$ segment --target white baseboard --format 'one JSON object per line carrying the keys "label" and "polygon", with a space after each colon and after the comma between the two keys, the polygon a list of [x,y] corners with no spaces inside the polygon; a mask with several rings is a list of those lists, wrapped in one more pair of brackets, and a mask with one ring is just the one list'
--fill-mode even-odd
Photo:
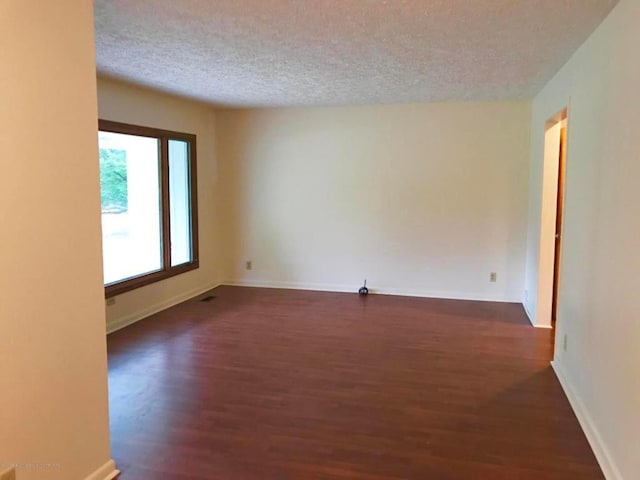
{"label": "white baseboard", "polygon": [[[491,297],[480,294],[472,294],[457,292],[427,291],[421,290],[382,288],[369,288],[369,294],[375,294],[431,298],[496,302],[519,303],[519,299],[508,297]],[[221,285],[266,288],[274,288],[302,290],[357,293],[358,289],[361,285],[321,284],[297,282],[264,281],[242,280],[224,280]]]}
{"label": "white baseboard", "polygon": [[[331,292],[338,292],[345,293],[354,292],[353,286],[347,285],[309,284],[287,282],[255,281],[235,280],[224,280],[221,285],[230,286],[247,287],[266,288],[285,289],[318,291]],[[357,287],[355,291],[357,292]]]}
{"label": "white baseboard", "polygon": [[207,284],[171,297],[159,303],[107,323],[107,335],[121,329],[147,317],[154,314],[197,296],[207,291],[217,287],[220,284],[217,283],[213,284]]}
{"label": "white baseboard", "polygon": [[88,476],[85,480],[111,480],[116,478],[120,473],[116,468],[115,462],[112,460],[110,460],[103,465],[94,472]]}
{"label": "white baseboard", "polygon": [[536,327],[536,325],[533,319],[533,317],[531,313],[527,307],[526,303],[523,300],[522,305],[524,310],[526,314],[528,319],[532,326]]}
{"label": "white baseboard", "polygon": [[533,317],[530,312],[525,302],[522,302],[522,305],[529,321],[533,327],[537,328],[546,329],[552,329],[554,328],[550,325],[539,325],[534,322]]}
{"label": "white baseboard", "polygon": [[573,388],[570,381],[563,368],[557,361],[552,361],[551,365],[564,391],[588,441],[601,468],[607,480],[624,480],[601,436],[593,420],[584,404]]}
{"label": "white baseboard", "polygon": [[5,480],[16,480],[16,472],[14,467],[11,467],[7,468],[2,468],[0,471],[0,479]]}

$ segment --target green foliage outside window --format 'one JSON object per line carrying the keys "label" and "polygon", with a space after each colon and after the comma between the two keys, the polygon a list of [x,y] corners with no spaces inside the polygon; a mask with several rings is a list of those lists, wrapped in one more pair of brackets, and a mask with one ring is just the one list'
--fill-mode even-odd
{"label": "green foliage outside window", "polygon": [[102,213],[121,213],[127,211],[128,206],[127,181],[127,170],[126,151],[114,149],[99,149],[100,174]]}

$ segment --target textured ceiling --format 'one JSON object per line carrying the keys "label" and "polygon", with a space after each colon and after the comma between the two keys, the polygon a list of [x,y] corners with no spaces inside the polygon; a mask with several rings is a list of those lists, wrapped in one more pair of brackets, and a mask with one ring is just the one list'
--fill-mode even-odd
{"label": "textured ceiling", "polygon": [[244,106],[338,105],[446,101],[469,101],[532,98],[618,2],[615,0],[172,0],[94,0],[98,73],[219,105]]}

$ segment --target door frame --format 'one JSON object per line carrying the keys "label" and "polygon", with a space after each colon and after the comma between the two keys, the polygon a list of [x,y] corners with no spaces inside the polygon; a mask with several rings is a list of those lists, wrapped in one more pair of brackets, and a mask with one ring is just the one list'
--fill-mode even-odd
{"label": "door frame", "polygon": [[[547,328],[553,328],[554,310],[558,306],[561,289],[561,277],[562,237],[556,243],[556,231],[558,215],[558,206],[563,212],[565,195],[560,200],[558,196],[561,150],[561,131],[565,128],[567,143],[565,150],[564,167],[566,172],[569,132],[569,108],[564,108],[545,123],[544,152],[541,203],[541,216],[539,236],[539,251],[538,284],[536,304],[536,326]],[[563,229],[564,218],[560,218],[560,233]]]}

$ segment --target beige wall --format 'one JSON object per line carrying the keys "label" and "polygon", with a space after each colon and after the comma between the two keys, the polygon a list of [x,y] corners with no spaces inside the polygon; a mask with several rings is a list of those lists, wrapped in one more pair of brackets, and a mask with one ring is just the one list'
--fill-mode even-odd
{"label": "beige wall", "polygon": [[107,327],[109,331],[119,328],[216,286],[219,280],[218,253],[220,249],[218,244],[219,226],[216,197],[217,175],[214,148],[214,130],[215,126],[213,110],[208,106],[104,78],[98,78],[98,91],[99,115],[102,119],[197,134],[199,239],[200,268],[178,276],[119,295],[115,298],[116,304],[107,307]]}
{"label": "beige wall", "polygon": [[[530,119],[530,108],[527,102],[490,103],[401,105],[342,108],[315,108],[223,111],[217,113],[217,137],[219,165],[223,196],[224,279],[228,283],[355,291],[366,277],[373,291],[442,297],[522,301],[526,230]],[[489,283],[490,272],[498,272],[498,282]],[[244,269],[247,259],[254,263],[251,272]]]}
{"label": "beige wall", "polygon": [[2,167],[0,183],[0,464],[31,464],[17,468],[18,480],[83,480],[95,471],[102,480],[115,468],[110,461],[108,421],[105,326],[99,217],[100,205],[98,166],[96,132],[96,97],[92,2],[81,1],[33,2],[21,0],[8,0],[0,3],[0,160]]}
{"label": "beige wall", "polygon": [[[622,0],[605,21],[534,100],[532,115],[532,162],[527,287],[533,293],[537,284],[538,242],[544,127],[545,121],[564,107],[569,106],[566,192],[559,309],[556,337],[557,350],[554,364],[609,479],[635,479],[640,471],[640,316],[637,300],[640,283],[640,256],[637,251],[640,240],[640,189],[637,184],[640,177],[640,64],[637,60],[637,50],[640,43],[640,1]],[[567,351],[560,347],[567,336]]]}

